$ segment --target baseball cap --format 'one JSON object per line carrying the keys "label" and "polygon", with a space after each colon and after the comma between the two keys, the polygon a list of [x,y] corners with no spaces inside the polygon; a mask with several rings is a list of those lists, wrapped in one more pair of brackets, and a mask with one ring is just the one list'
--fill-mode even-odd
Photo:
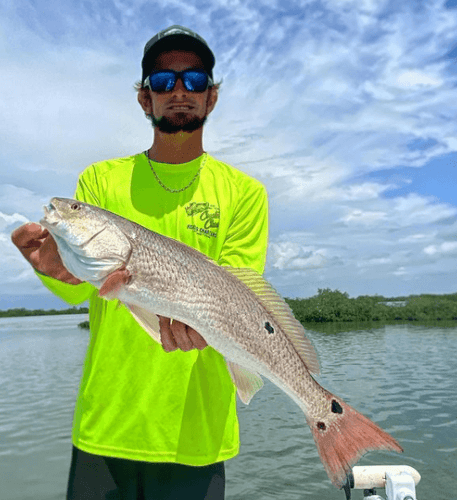
{"label": "baseball cap", "polygon": [[153,69],[155,61],[158,55],[164,51],[177,50],[188,50],[196,53],[202,60],[205,69],[211,78],[213,77],[212,72],[215,62],[215,58],[206,41],[200,35],[185,27],[178,25],[173,25],[163,30],[158,33],[146,43],[144,50],[144,55],[142,61],[142,85],[146,77],[150,74]]}

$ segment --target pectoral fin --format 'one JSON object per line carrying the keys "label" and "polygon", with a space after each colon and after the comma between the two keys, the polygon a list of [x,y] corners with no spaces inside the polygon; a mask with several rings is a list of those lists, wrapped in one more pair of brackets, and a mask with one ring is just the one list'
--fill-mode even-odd
{"label": "pectoral fin", "polygon": [[233,382],[236,386],[238,395],[243,403],[248,404],[257,391],[259,391],[263,386],[263,380],[259,375],[248,370],[233,362],[226,360],[226,363]]}
{"label": "pectoral fin", "polygon": [[145,309],[135,305],[129,304],[125,304],[135,319],[144,330],[157,342],[161,344],[160,332],[159,321],[157,315]]}
{"label": "pectoral fin", "polygon": [[129,272],[126,269],[124,265],[122,267],[114,271],[107,276],[99,290],[99,295],[109,300],[115,298],[120,290],[124,285],[129,283],[131,277]]}

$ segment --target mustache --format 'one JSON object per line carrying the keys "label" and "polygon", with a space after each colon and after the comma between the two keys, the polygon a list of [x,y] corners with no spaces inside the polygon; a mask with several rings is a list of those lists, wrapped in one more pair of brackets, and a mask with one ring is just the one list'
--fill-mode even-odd
{"label": "mustache", "polygon": [[171,98],[167,103],[167,107],[175,105],[184,105],[195,106],[195,102],[193,99],[179,100],[175,99],[177,98]]}

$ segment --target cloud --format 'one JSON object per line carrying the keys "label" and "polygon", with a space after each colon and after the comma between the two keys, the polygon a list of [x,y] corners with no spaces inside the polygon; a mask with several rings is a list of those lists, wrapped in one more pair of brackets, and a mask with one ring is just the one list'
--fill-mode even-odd
{"label": "cloud", "polygon": [[343,222],[351,224],[360,224],[373,226],[376,223],[381,222],[387,218],[387,214],[383,212],[363,211],[359,209],[355,209],[341,219]]}
{"label": "cloud", "polygon": [[296,243],[290,242],[283,242],[281,243],[272,243],[269,249],[271,258],[274,262],[272,266],[279,269],[298,270],[304,270],[324,267],[323,266],[326,260],[326,251],[322,249],[318,249],[311,247],[301,246]]}
{"label": "cloud", "polygon": [[[2,99],[1,110],[3,118],[0,129],[4,144],[3,155],[12,159],[14,168],[20,166],[32,169],[64,169],[68,172],[80,170],[89,163],[113,152],[120,154],[127,151],[132,144],[136,129],[141,138],[141,114],[137,108],[136,97],[132,87],[134,70],[127,76],[127,68],[121,59],[102,52],[68,49],[63,53],[44,50],[44,55],[37,61],[32,53],[29,57],[22,56],[22,64],[11,63],[7,74],[0,85],[0,90],[4,96],[15,94],[17,99]],[[33,88],[29,78],[25,78],[23,64],[33,77]],[[78,61],[77,70],[74,61]],[[19,97],[21,106],[17,106]],[[59,68],[58,74],[53,70]],[[116,105],[112,106],[113,99]],[[124,84],[123,90],[120,83]]]}
{"label": "cloud", "polygon": [[457,208],[444,203],[436,203],[431,199],[413,193],[405,197],[400,197],[394,200],[393,205],[394,212],[397,216],[398,224],[402,226],[414,226],[443,222],[450,220],[454,220],[457,215]]}
{"label": "cloud", "polygon": [[424,87],[428,88],[441,86],[443,84],[443,80],[417,70],[411,71],[406,71],[400,74],[396,79],[396,83],[400,88],[405,87],[411,88],[412,87]]}
{"label": "cloud", "polygon": [[43,294],[44,291],[30,264],[25,260],[17,248],[12,244],[10,236],[10,231],[4,233],[0,233],[0,241],[3,250],[2,257],[3,266],[2,267],[2,286],[0,295],[14,295]]}
{"label": "cloud", "polygon": [[[230,161],[241,164],[256,175],[260,170],[272,176],[297,158],[306,158],[308,164],[334,164],[334,170],[354,172],[394,167],[399,164],[421,166],[434,156],[444,154],[452,149],[455,126],[449,115],[443,115],[442,110],[452,108],[455,112],[454,81],[446,61],[437,62],[456,23],[455,16],[444,23],[438,3],[434,3],[424,12],[404,10],[387,15],[381,2],[368,3],[371,7],[344,9],[349,3],[326,4],[336,15],[331,25],[328,17],[322,16],[313,26],[313,32],[308,26],[300,27],[300,38],[291,37],[285,51],[286,57],[269,59],[266,69],[263,54],[248,61],[257,68],[255,74],[246,69],[246,78],[238,77],[236,87],[229,88],[230,94],[222,94],[221,128],[217,122],[213,134],[223,138],[228,120],[230,132],[223,150],[219,150]],[[434,139],[434,147],[413,151],[409,146],[414,138]],[[294,185],[309,184],[306,165]],[[264,85],[273,72],[276,78],[270,85]],[[247,66],[248,62],[241,60],[237,67]],[[368,16],[371,23],[357,21]],[[421,29],[421,41],[417,36],[418,25]],[[243,123],[239,116],[249,117]]]}
{"label": "cloud", "polygon": [[22,224],[28,222],[30,221],[25,217],[17,213],[15,213],[11,215],[4,214],[0,212],[0,232],[13,224],[20,223]]}
{"label": "cloud", "polygon": [[448,241],[442,243],[438,245],[430,245],[423,249],[425,254],[432,256],[443,255],[450,256],[457,255],[457,241]]}
{"label": "cloud", "polygon": [[[315,294],[318,288],[327,287],[348,291],[352,295],[380,293],[389,296],[421,292],[425,287],[437,293],[453,291],[453,282],[449,283],[453,275],[455,266],[448,260],[456,253],[455,236],[457,232],[457,215],[456,208],[444,203],[438,203],[417,195],[410,195],[402,198],[370,200],[371,210],[361,207],[359,202],[355,200],[328,206],[321,205],[318,212],[306,218],[306,224],[310,227],[310,219],[314,218],[313,231],[290,231],[295,227],[285,216],[274,223],[285,230],[271,241],[267,264],[267,276],[275,283],[282,294],[288,296],[307,296]],[[451,278],[445,278],[446,272]]]}
{"label": "cloud", "polygon": [[0,185],[0,209],[5,211],[14,212],[28,212],[37,210],[41,210],[45,200],[44,196],[24,187],[17,186],[9,184]]}

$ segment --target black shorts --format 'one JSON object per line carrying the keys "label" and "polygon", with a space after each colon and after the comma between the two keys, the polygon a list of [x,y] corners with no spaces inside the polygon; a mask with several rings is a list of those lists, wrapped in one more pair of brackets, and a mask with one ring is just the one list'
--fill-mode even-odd
{"label": "black shorts", "polygon": [[67,500],[224,500],[225,474],[224,462],[201,467],[196,467],[172,463],[153,463],[93,455],[73,447],[67,494]]}

